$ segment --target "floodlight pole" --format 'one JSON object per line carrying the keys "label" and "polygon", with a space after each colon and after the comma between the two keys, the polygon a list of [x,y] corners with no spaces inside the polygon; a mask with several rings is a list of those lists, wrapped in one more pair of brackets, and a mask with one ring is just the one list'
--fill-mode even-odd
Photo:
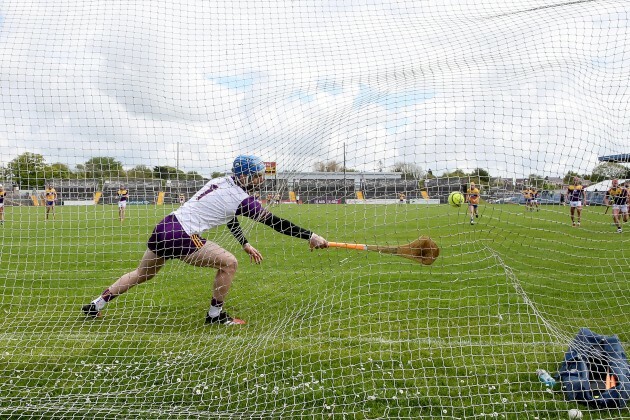
{"label": "floodlight pole", "polygon": [[176,144],[176,172],[179,179],[179,144],[180,146],[179,140]]}

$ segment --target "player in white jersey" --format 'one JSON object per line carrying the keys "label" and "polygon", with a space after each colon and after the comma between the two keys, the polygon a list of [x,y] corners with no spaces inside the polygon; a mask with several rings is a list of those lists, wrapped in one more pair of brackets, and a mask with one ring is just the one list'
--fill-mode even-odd
{"label": "player in white jersey", "polygon": [[147,243],[148,247],[137,269],[122,276],[98,297],[82,308],[87,317],[98,318],[107,303],[131,288],[152,278],[158,273],[168,259],[176,258],[195,266],[216,268],[217,272],[215,276],[211,304],[206,316],[206,323],[215,324],[244,324],[245,321],[229,316],[223,309],[223,304],[236,273],[238,262],[235,256],[217,244],[206,240],[198,235],[208,230],[225,224],[253,262],[259,264],[263,259],[262,254],[247,241],[238,221],[238,216],[244,216],[271,227],[275,230],[286,235],[308,240],[311,249],[328,248],[328,242],[323,238],[284,219],[277,217],[263,207],[253,194],[264,181],[264,162],[258,157],[247,155],[239,155],[233,163],[233,175],[211,180],[189,200],[158,223]]}

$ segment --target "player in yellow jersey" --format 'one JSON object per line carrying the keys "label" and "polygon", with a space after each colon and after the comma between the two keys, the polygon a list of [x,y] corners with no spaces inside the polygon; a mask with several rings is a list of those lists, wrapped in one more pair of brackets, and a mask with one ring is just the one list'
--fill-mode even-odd
{"label": "player in yellow jersey", "polygon": [[528,211],[533,211],[534,207],[533,200],[534,195],[534,191],[530,187],[526,187],[526,188],[522,193],[525,199],[525,210]]}
{"label": "player in yellow jersey", "polygon": [[119,220],[122,222],[125,218],[125,212],[127,203],[129,196],[128,188],[127,190],[124,186],[125,185],[121,185],[117,193],[118,197],[118,206]]}
{"label": "player in yellow jersey", "polygon": [[617,233],[622,233],[621,219],[626,223],[628,220],[628,211],[629,191],[625,188],[620,186],[618,179],[613,179],[611,187],[606,193],[604,200],[604,205],[608,206],[612,206],[612,213],[613,221],[617,228]]}
{"label": "player in yellow jersey", "polygon": [[57,197],[57,193],[55,189],[51,184],[47,184],[47,187],[44,193],[45,199],[45,203],[46,209],[45,218],[47,221],[50,213],[52,213],[53,219],[55,215],[55,205]]}
{"label": "player in yellow jersey", "polygon": [[6,196],[6,192],[3,187],[4,186],[0,184],[0,224],[3,225],[4,223],[4,205],[5,205],[4,201]]}
{"label": "player in yellow jersey", "polygon": [[[581,218],[582,206],[586,204],[586,197],[585,193],[584,188],[580,183],[579,179],[577,176],[573,178],[573,184],[568,186],[567,191],[567,196],[570,206],[570,214],[573,227],[580,226],[581,222]],[[575,218],[575,214],[577,210],[577,224]]]}
{"label": "player in yellow jersey", "polygon": [[468,202],[468,206],[470,217],[470,224],[473,225],[474,223],[474,218],[479,218],[478,211],[478,207],[480,200],[480,192],[473,181],[472,183],[471,181],[470,186],[467,190],[466,195],[466,201]]}

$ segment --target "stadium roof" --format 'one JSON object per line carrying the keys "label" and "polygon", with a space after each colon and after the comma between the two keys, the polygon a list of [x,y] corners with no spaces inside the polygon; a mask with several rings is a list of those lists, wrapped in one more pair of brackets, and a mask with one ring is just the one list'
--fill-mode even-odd
{"label": "stadium roof", "polygon": [[598,160],[602,162],[626,163],[630,163],[630,153],[625,153],[627,154],[621,154],[602,156],[598,157]]}

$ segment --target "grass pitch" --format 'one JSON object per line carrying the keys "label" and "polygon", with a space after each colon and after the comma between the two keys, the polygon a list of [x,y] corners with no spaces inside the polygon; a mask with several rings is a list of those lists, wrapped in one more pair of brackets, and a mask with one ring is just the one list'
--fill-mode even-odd
{"label": "grass pitch", "polygon": [[[430,268],[391,255],[335,249],[309,252],[307,242],[278,234],[267,227],[244,221],[249,240],[265,257],[263,265],[252,265],[225,228],[208,233],[207,238],[219,242],[238,257],[240,266],[225,309],[249,322],[245,327],[206,326],[203,322],[209,303],[214,272],[171,260],[156,278],[131,290],[107,306],[104,319],[86,320],[79,309],[139,262],[154,224],[173,209],[168,206],[128,206],[125,223],[119,223],[115,206],[59,207],[54,220],[44,221],[44,208],[8,207],[1,235],[0,415],[6,417],[89,418],[297,418],[566,418],[569,405],[560,394],[547,392],[534,373],[538,367],[556,370],[570,341],[581,326],[602,334],[617,334],[625,344],[629,342],[629,307],[630,225],[618,235],[602,207],[586,207],[580,228],[571,228],[568,207],[548,206],[530,213],[516,205],[480,205],[481,217],[471,226],[464,208],[411,205],[279,205],[272,211],[333,241],[401,245],[427,233],[441,246],[441,256]],[[593,411],[580,407],[591,418],[630,418],[629,411]]]}

